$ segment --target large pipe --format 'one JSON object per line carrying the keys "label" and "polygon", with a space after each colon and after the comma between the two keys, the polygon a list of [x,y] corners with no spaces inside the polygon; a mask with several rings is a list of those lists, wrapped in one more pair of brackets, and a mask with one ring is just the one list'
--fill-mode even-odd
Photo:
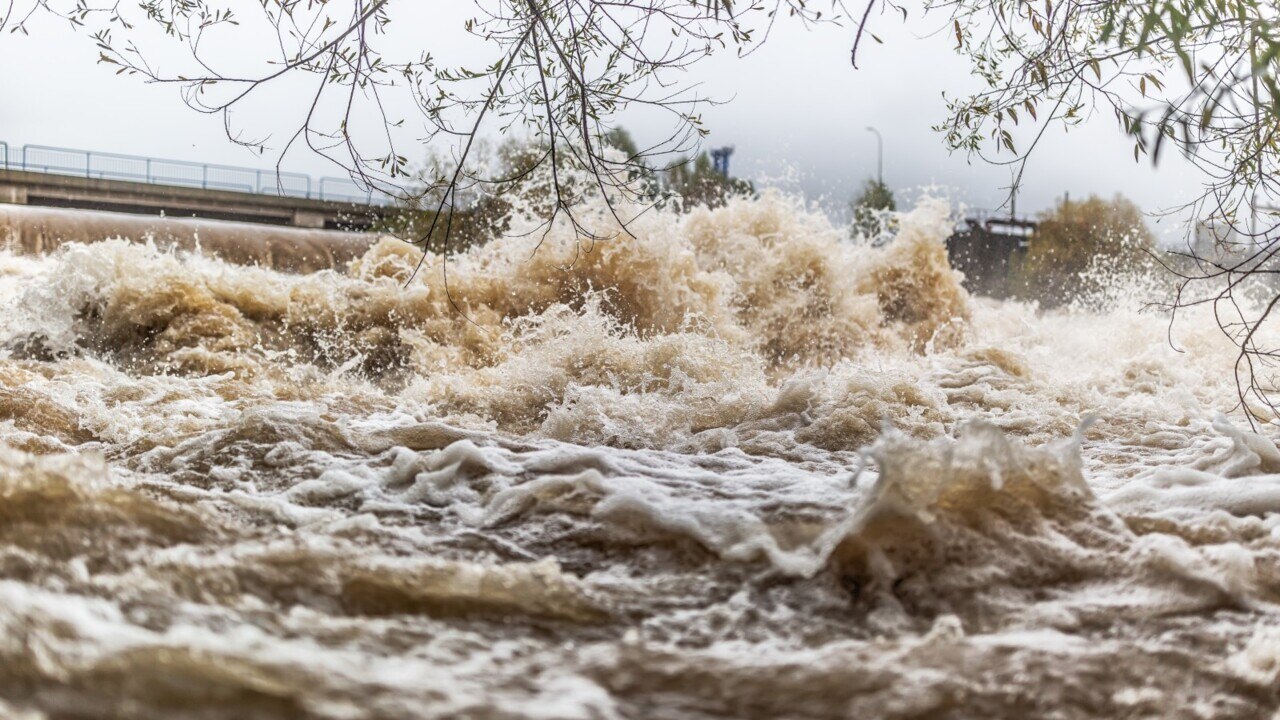
{"label": "large pipe", "polygon": [[303,273],[341,267],[367,250],[378,238],[372,234],[309,229],[215,220],[147,216],[103,211],[54,208],[18,205],[0,205],[0,247],[23,254],[39,254],[51,252],[62,244],[71,242],[90,243],[117,237],[137,242],[152,240],[159,246],[198,249],[232,263],[262,266],[288,272]]}

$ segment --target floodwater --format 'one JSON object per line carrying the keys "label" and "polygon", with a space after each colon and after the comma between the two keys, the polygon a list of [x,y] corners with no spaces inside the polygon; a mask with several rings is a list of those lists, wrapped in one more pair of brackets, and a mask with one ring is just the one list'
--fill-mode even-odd
{"label": "floodwater", "polygon": [[783,197],[769,194],[712,211],[644,213],[627,234],[584,247],[566,232],[507,237],[449,260],[447,293],[438,256],[410,280],[420,253],[388,239],[342,270],[292,275],[124,241],[66,245],[47,257],[0,255],[0,716],[24,717],[233,718],[1275,718],[1280,694],[1280,449],[1234,409],[1233,352],[1208,315],[1187,314],[1168,339],[1167,317],[1138,311],[1145,297],[1121,288],[1091,304],[1055,311],[967,296],[945,261],[946,206],[928,200],[904,218],[899,236],[882,250],[840,243],[841,230]]}

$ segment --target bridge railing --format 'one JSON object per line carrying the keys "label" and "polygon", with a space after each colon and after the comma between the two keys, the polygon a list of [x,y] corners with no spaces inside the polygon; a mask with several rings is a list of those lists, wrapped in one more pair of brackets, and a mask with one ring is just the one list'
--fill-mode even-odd
{"label": "bridge railing", "polygon": [[390,204],[391,199],[387,197],[385,203],[380,200],[380,195],[363,188],[348,178],[322,177],[318,180],[317,194],[327,200],[371,204]]}
{"label": "bridge railing", "polygon": [[29,144],[11,151],[7,143],[0,141],[0,167],[100,179],[135,181],[151,184],[200,188],[374,205],[390,205],[395,200],[384,193],[368,191],[347,178],[323,177],[314,183],[312,177],[306,174],[103,152]]}

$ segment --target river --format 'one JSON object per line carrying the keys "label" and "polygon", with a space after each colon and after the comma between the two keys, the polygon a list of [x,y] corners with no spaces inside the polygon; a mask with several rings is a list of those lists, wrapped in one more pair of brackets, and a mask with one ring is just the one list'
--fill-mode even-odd
{"label": "river", "polygon": [[1280,459],[1271,429],[1253,429],[1236,407],[1232,348],[1207,312],[1187,312],[1170,333],[1167,316],[1143,310],[1142,284],[1063,310],[968,296],[946,261],[947,204],[927,200],[903,217],[897,239],[877,250],[841,242],[842,230],[790,198],[768,193],[714,210],[645,212],[625,232],[590,243],[565,230],[505,237],[447,260],[386,239],[344,269],[292,275],[124,240],[66,245],[47,257],[0,256],[0,715],[37,718],[1090,718],[1272,718],[1280,704]]}

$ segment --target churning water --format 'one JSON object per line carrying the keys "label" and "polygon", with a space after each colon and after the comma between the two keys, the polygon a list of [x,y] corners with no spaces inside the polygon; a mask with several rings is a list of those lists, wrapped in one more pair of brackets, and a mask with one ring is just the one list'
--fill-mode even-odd
{"label": "churning water", "polygon": [[969,297],[945,261],[946,205],[927,201],[903,219],[897,240],[876,251],[839,242],[840,231],[786,198],[770,194],[714,210],[644,213],[627,234],[585,248],[565,232],[503,238],[449,260],[449,294],[436,256],[410,281],[419,252],[386,240],[344,270],[292,275],[119,241],[67,246],[44,258],[0,255],[0,712],[21,717],[250,718],[1067,718],[1274,717],[1280,692],[1280,449],[1233,411],[1232,350],[1209,317],[1185,316],[1168,343],[1166,317],[1137,312],[1143,298],[1118,293],[1092,310],[1054,311]]}

